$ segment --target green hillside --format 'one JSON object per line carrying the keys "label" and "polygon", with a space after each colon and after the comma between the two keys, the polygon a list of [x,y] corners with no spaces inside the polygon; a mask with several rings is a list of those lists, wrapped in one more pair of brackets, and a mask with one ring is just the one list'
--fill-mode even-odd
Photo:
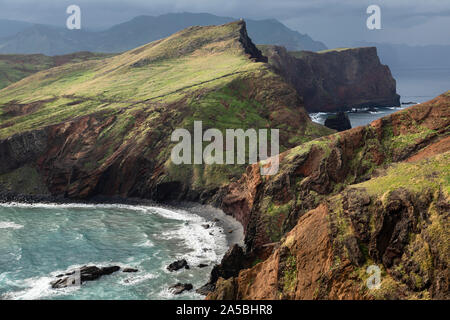
{"label": "green hillside", "polygon": [[67,63],[72,63],[95,59],[100,59],[113,55],[111,54],[107,54],[84,52],[80,52],[76,53],[52,57],[39,54],[21,55],[23,54],[10,54],[0,55],[0,89],[1,89],[30,75],[40,71],[49,69]]}
{"label": "green hillside", "polygon": [[[70,137],[71,143],[75,139],[85,139],[72,147],[71,154],[82,153],[84,158],[63,166],[78,166],[88,177],[93,170],[98,175],[116,162],[136,155],[151,160],[151,167],[164,167],[168,170],[160,179],[167,181],[175,180],[202,185],[206,184],[218,186],[243,172],[245,166],[223,166],[219,168],[172,166],[168,160],[171,148],[170,135],[174,128],[192,128],[194,120],[202,120],[204,128],[276,128],[280,129],[281,151],[308,140],[331,133],[331,129],[312,123],[302,106],[302,101],[295,91],[270,69],[264,58],[247,36],[245,23],[241,21],[218,26],[188,28],[171,36],[113,57],[66,64],[36,73],[0,91],[0,139],[16,134],[66,123],[78,123],[85,116],[91,116],[100,122],[97,127],[88,127],[94,136],[89,137],[89,151],[86,150],[86,137]],[[151,177],[151,183],[156,183],[157,178]]]}

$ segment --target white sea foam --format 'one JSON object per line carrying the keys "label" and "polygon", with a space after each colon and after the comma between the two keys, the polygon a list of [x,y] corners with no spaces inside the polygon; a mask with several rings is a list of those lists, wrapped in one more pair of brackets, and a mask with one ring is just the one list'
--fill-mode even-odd
{"label": "white sea foam", "polygon": [[309,115],[312,121],[316,123],[322,124],[327,113],[323,112],[320,112],[316,113],[310,113]]}
{"label": "white sea foam", "polygon": [[132,276],[130,276],[125,279],[120,280],[119,283],[125,286],[135,285],[144,281],[157,278],[157,275],[151,274],[153,273],[148,273],[141,275],[136,275],[133,273],[132,272]]}
{"label": "white sea foam", "polygon": [[135,246],[140,247],[154,247],[154,244],[149,240],[147,240],[143,242],[135,245]]}
{"label": "white sea foam", "polygon": [[79,287],[70,287],[56,290],[51,288],[50,282],[54,280],[54,278],[45,276],[46,277],[38,277],[15,281],[14,285],[24,288],[24,289],[18,291],[10,292],[6,293],[2,298],[9,300],[32,300],[45,298],[54,295],[60,295],[67,294],[74,291],[79,289]]}
{"label": "white sea foam", "polygon": [[227,249],[227,244],[225,235],[218,231],[222,230],[213,224],[210,228],[205,229],[202,225],[207,223],[207,220],[200,216],[181,209],[175,209],[171,210],[158,207],[151,208],[164,217],[169,219],[173,219],[186,222],[173,229],[168,230],[162,233],[162,237],[166,239],[177,239],[183,242],[189,250],[184,255],[179,257],[186,259],[190,265],[208,261],[211,262],[219,262],[219,261]]}
{"label": "white sea foam", "polygon": [[75,208],[86,209],[123,209],[137,211],[146,212],[149,207],[142,205],[136,205],[114,204],[94,204],[72,203],[61,204],[49,203],[27,203],[13,202],[4,203],[0,204],[0,206],[4,207],[31,208],[38,208],[51,209],[66,208],[71,209]]}
{"label": "white sea foam", "polygon": [[13,222],[9,221],[0,221],[0,229],[20,229],[24,227],[23,225],[17,224]]}
{"label": "white sea foam", "polygon": [[[179,251],[177,258],[185,258],[191,266],[201,263],[213,264],[219,261],[228,247],[225,234],[221,228],[200,215],[196,214],[194,210],[187,210],[141,205],[136,206],[116,204],[49,204],[39,203],[35,204],[9,203],[0,205],[5,207],[57,209],[59,208],[110,209],[122,208],[126,210],[132,210],[153,215],[158,215],[167,219],[176,221],[178,223],[171,223],[161,236],[170,240],[175,239],[187,249]],[[44,299],[53,296],[62,296],[73,293],[79,287],[72,287],[56,290],[51,288],[50,282],[54,280],[57,275],[83,265],[73,265],[64,270],[55,271],[48,275],[21,280],[15,280],[13,286],[17,288],[0,298],[7,299]],[[146,273],[143,269],[139,268],[143,273],[124,275],[120,275],[116,282],[122,285],[134,285],[147,280],[157,278],[159,273]],[[135,244],[135,246],[151,247],[155,245],[146,235]],[[10,222],[0,222],[0,226],[14,228],[24,227]],[[172,292],[165,290],[160,297],[173,298]],[[116,265],[129,265],[134,259],[112,264]],[[165,272],[167,265],[167,256],[161,260]],[[204,224],[210,224],[209,229],[203,228]],[[76,235],[76,239],[80,240],[81,233]],[[99,266],[105,263],[92,263]],[[112,265],[111,260],[105,264]],[[153,255],[158,255],[157,249]]]}

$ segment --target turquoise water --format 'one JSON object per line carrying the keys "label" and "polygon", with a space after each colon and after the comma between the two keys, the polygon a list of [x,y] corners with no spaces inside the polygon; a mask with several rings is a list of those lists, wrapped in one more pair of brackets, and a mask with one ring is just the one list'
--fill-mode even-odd
{"label": "turquoise water", "polygon": [[[193,291],[174,297],[167,287],[178,282],[192,283],[195,289],[207,282],[213,264],[219,262],[227,248],[226,238],[222,230],[217,226],[207,229],[201,226],[207,221],[200,216],[185,210],[146,206],[106,205],[56,205],[40,204],[34,205],[9,204],[0,206],[0,299],[197,299],[204,298]],[[139,273],[126,273],[118,272],[95,281],[83,283],[82,287],[73,287],[62,289],[51,289],[49,283],[59,274],[69,269],[92,264],[99,266],[115,265],[133,267],[139,269]],[[167,265],[180,258],[185,258],[192,269],[170,273],[166,269]],[[210,267],[201,269],[196,267],[200,263],[206,263]]]}

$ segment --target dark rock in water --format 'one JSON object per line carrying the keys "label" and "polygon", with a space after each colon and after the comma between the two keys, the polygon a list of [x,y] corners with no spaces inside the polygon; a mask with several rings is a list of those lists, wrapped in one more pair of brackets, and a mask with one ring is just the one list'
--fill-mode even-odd
{"label": "dark rock in water", "polygon": [[193,285],[188,283],[188,284],[177,283],[177,284],[170,286],[169,289],[172,289],[172,293],[175,295],[177,295],[182,293],[185,291],[189,291],[193,289]]}
{"label": "dark rock in water", "polygon": [[127,273],[133,273],[138,272],[138,269],[130,268],[124,268],[122,272]]}
{"label": "dark rock in water", "polygon": [[82,282],[87,281],[92,281],[97,279],[104,275],[109,275],[120,270],[120,267],[116,266],[105,267],[103,268],[99,268],[95,266],[90,266],[92,267],[83,267],[80,269],[81,275],[81,280]]}
{"label": "dark rock in water", "polygon": [[350,129],[351,129],[351,124],[347,114],[343,112],[340,112],[335,115],[332,115],[328,117],[325,121],[324,125],[329,128],[339,131],[344,131]]}
{"label": "dark rock in water", "polygon": [[407,102],[403,102],[400,104],[404,105],[408,105],[419,104],[416,102],[409,101]]}
{"label": "dark rock in water", "polygon": [[66,277],[64,278],[60,278],[56,280],[51,282],[50,284],[53,289],[65,288],[71,286],[78,284],[76,283],[82,284],[79,282],[73,277]]}
{"label": "dark rock in water", "polygon": [[[82,284],[83,282],[96,280],[97,279],[104,275],[109,275],[120,270],[120,266],[114,266],[104,267],[100,268],[96,266],[84,266],[79,269],[68,272],[63,275],[58,275],[58,279],[50,283],[53,289],[64,288],[70,286],[78,284]],[[78,272],[79,276],[78,280],[76,273]]]}
{"label": "dark rock in water", "polygon": [[205,264],[202,263],[198,265],[198,268],[204,268],[208,266],[209,265]]}
{"label": "dark rock in water", "polygon": [[167,267],[167,271],[168,270],[172,272],[172,271],[176,271],[183,268],[187,269],[191,269],[190,268],[186,260],[184,259],[181,260],[179,260],[172,263]]}
{"label": "dark rock in water", "polygon": [[206,229],[209,229],[210,227],[210,225],[208,224],[203,224],[202,227]]}

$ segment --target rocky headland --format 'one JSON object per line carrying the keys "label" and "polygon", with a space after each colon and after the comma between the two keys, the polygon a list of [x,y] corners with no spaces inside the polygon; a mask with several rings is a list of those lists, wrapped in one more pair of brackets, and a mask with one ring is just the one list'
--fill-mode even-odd
{"label": "rocky headland", "polygon": [[375,107],[391,107],[400,105],[400,97],[396,92],[396,83],[388,66],[381,64],[375,47],[338,49],[315,52],[302,51],[298,52],[288,52],[284,47],[276,46],[258,46],[277,72],[291,84],[303,98],[306,110],[310,112],[330,112],[351,110],[352,108]]}
{"label": "rocky headland", "polygon": [[[256,48],[247,34],[244,21],[221,26],[191,27],[168,37],[113,57],[64,64],[29,76],[0,91],[0,191],[3,199],[61,199],[65,201],[87,201],[104,197],[152,199],[160,202],[188,200],[217,207],[241,223],[245,234],[245,247],[233,246],[220,264],[213,269],[209,283],[200,291],[211,299],[335,299],[448,298],[448,199],[450,92],[446,93],[429,102],[411,107],[364,126],[338,133],[311,121],[306,111],[333,110],[366,105],[399,105],[394,83],[388,67],[381,65],[373,47],[316,53],[291,54],[279,47]],[[260,176],[260,165],[175,165],[170,158],[172,144],[169,137],[175,128],[184,128],[192,132],[194,120],[203,122],[204,128],[233,129],[280,128],[280,169],[275,176]],[[371,265],[380,266],[383,278],[379,292],[367,290],[365,269]],[[176,291],[190,288],[181,283],[172,288]]]}

